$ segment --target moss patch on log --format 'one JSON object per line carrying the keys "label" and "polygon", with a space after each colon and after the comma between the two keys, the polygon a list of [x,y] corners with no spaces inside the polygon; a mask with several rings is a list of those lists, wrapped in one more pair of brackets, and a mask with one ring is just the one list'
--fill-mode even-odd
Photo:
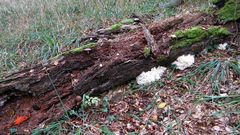
{"label": "moss patch on log", "polygon": [[197,26],[199,27],[194,27],[190,29],[184,30],[180,30],[176,32],[175,33],[177,40],[176,39],[175,43],[172,48],[174,49],[181,48],[188,46],[200,41],[206,37],[207,35],[207,31],[202,28],[203,27]]}
{"label": "moss patch on log", "polygon": [[150,56],[151,50],[149,47],[145,47],[143,51],[144,53],[144,57],[146,58]]}
{"label": "moss patch on log", "polygon": [[159,55],[157,59],[157,60],[159,63],[163,63],[167,61],[168,59],[168,57],[164,55]]}
{"label": "moss patch on log", "polygon": [[91,49],[96,47],[98,45],[95,43],[88,43],[90,44],[83,45],[77,48],[75,48],[66,52],[63,52],[62,54],[63,56],[67,56],[71,54],[78,54],[84,51],[87,51],[87,49]]}
{"label": "moss patch on log", "polygon": [[217,37],[225,37],[230,35],[231,34],[227,29],[223,27],[213,26],[214,27],[210,27],[207,31],[208,31],[208,36]]}
{"label": "moss patch on log", "polygon": [[217,4],[221,2],[222,1],[224,0],[211,0],[210,2],[213,4]]}
{"label": "moss patch on log", "polygon": [[135,20],[133,19],[124,19],[118,23],[114,24],[108,28],[112,31],[110,32],[115,32],[121,29],[122,26],[128,24],[134,24],[135,22]]}
{"label": "moss patch on log", "polygon": [[134,22],[134,19],[124,19],[119,23],[124,24],[134,24],[135,20]]}
{"label": "moss patch on log", "polygon": [[172,49],[184,48],[185,47],[193,45],[193,44],[201,41],[206,38],[224,37],[225,37],[231,34],[226,28],[214,26],[207,29],[200,26],[196,26],[186,30],[180,30],[175,32],[174,35],[176,35],[176,39],[174,43],[173,44]]}
{"label": "moss patch on log", "polygon": [[240,19],[240,0],[229,0],[225,3],[224,7],[219,10],[218,15],[219,19],[227,22],[230,21],[235,21]]}
{"label": "moss patch on log", "polygon": [[67,56],[71,55],[78,54],[84,51],[87,51],[87,49],[91,49],[96,47],[98,45],[95,43],[88,43],[90,44],[83,45],[77,48],[75,48],[71,50],[64,52],[50,59],[50,61],[53,61],[58,59],[63,56]]}
{"label": "moss patch on log", "polygon": [[113,25],[110,27],[111,32],[114,32],[120,30],[123,24],[122,23],[118,23]]}

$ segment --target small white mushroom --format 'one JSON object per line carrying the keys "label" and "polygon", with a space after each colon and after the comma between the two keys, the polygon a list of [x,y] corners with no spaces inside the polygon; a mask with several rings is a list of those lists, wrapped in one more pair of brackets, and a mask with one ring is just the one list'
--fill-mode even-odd
{"label": "small white mushroom", "polygon": [[222,43],[224,44],[219,44],[218,47],[219,50],[226,50],[228,45],[227,43]]}
{"label": "small white mushroom", "polygon": [[176,38],[178,36],[174,35],[170,35],[171,38]]}
{"label": "small white mushroom", "polygon": [[89,48],[85,48],[87,49],[84,49],[84,51],[91,51],[93,49]]}

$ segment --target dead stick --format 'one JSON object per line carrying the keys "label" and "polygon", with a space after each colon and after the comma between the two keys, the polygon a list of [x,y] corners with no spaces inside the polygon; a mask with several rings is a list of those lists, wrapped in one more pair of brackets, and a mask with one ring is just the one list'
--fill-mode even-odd
{"label": "dead stick", "polygon": [[157,57],[158,47],[157,49],[157,44],[153,36],[150,32],[146,27],[144,24],[140,23],[140,24],[143,29],[144,34],[145,38],[147,41],[148,46],[151,50],[155,57],[156,55]]}

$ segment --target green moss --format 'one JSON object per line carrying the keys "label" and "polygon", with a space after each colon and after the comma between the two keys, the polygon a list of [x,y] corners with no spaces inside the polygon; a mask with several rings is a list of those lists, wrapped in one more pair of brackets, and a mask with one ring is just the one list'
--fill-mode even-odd
{"label": "green moss", "polygon": [[62,55],[63,54],[59,54],[49,59],[51,61],[53,61],[59,59]]}
{"label": "green moss", "polygon": [[75,48],[71,50],[64,52],[56,56],[49,59],[50,61],[54,61],[64,56],[67,56],[77,54],[82,52],[86,49],[91,48],[89,49],[94,48],[97,46],[96,43],[88,43],[90,44],[83,45],[77,48]]}
{"label": "green moss", "polygon": [[134,19],[124,19],[119,23],[124,24],[133,24],[135,22]]}
{"label": "green moss", "polygon": [[168,58],[164,55],[159,55],[157,61],[160,62],[165,63],[163,62],[167,61]]}
{"label": "green moss", "polygon": [[60,55],[65,56],[67,56],[71,54],[77,54],[82,52],[86,49],[91,48],[89,49],[94,48],[98,45],[95,43],[88,43],[90,44],[83,45],[77,48],[75,48],[66,52],[64,52]]}
{"label": "green moss", "polygon": [[202,28],[204,27],[196,26],[198,27],[193,27],[190,29],[184,30],[180,30],[176,32],[175,33],[175,34],[178,39],[182,38],[186,38],[191,39],[204,37],[202,36],[206,35],[206,31]]}
{"label": "green moss", "polygon": [[202,27],[198,26],[185,30],[180,30],[176,32],[175,31],[176,39],[176,40],[172,47],[172,49],[176,49],[181,48],[192,45],[193,44],[201,41],[206,38],[217,37],[225,37],[231,34],[226,28],[214,26],[207,29],[206,29]]}
{"label": "green moss", "polygon": [[216,4],[222,1],[223,0],[212,0],[210,1],[212,4]]}
{"label": "green moss", "polygon": [[207,34],[208,36],[206,29],[205,31],[203,27],[197,26],[199,27],[194,27],[190,29],[184,30],[180,30],[176,32],[175,33],[177,39],[175,43],[172,48],[174,49],[181,48],[188,46],[200,41],[206,37],[207,37]]}
{"label": "green moss", "polygon": [[151,50],[149,47],[145,47],[144,50],[144,55],[146,58],[150,56]]}
{"label": "green moss", "polygon": [[208,31],[209,35],[215,37],[222,37],[229,36],[231,34],[226,28],[215,26],[211,27],[208,29]]}
{"label": "green moss", "polygon": [[124,24],[120,23],[119,23],[112,25],[110,28],[112,32],[118,31],[122,26]]}
{"label": "green moss", "polygon": [[229,0],[225,3],[224,7],[219,10],[218,15],[219,19],[227,22],[228,21],[235,21],[239,19],[240,19],[240,0]]}
{"label": "green moss", "polygon": [[114,24],[115,25],[110,26],[110,30],[113,32],[120,30],[123,25],[126,24],[133,24],[135,22],[134,19],[124,19],[118,23]]}

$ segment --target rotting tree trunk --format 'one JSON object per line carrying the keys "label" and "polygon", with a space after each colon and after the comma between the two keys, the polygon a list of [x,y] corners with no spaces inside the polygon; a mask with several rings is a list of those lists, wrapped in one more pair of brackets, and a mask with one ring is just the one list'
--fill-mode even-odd
{"label": "rotting tree trunk", "polygon": [[[136,29],[135,31],[119,35],[114,40],[102,40],[97,43],[97,47],[90,50],[84,51],[78,54],[72,54],[46,64],[40,64],[30,69],[26,69],[8,76],[2,81],[0,81],[0,100],[2,104],[5,100],[5,105],[0,108],[0,116],[1,124],[0,131],[5,130],[7,133],[12,124],[13,120],[19,115],[26,115],[31,117],[28,121],[17,127],[20,131],[27,128],[30,131],[38,126],[39,124],[58,119],[64,114],[64,111],[72,109],[80,105],[79,97],[85,93],[89,92],[92,94],[99,94],[109,90],[115,87],[126,83],[133,79],[142,72],[148,70],[157,65],[162,65],[166,66],[173,62],[178,56],[192,52],[197,53],[204,49],[206,45],[209,45],[213,42],[220,42],[221,40],[217,38],[207,38],[202,41],[189,46],[176,49],[171,49],[171,44],[174,42],[170,35],[178,29],[184,29],[199,25],[206,26],[215,24],[213,17],[206,14],[193,14],[170,18],[164,21],[150,25],[148,28],[157,43],[159,52],[156,54],[165,58],[161,59],[155,54],[147,58],[144,55],[143,50],[148,44],[143,31],[141,28]],[[65,106],[63,110],[63,105]]]}

